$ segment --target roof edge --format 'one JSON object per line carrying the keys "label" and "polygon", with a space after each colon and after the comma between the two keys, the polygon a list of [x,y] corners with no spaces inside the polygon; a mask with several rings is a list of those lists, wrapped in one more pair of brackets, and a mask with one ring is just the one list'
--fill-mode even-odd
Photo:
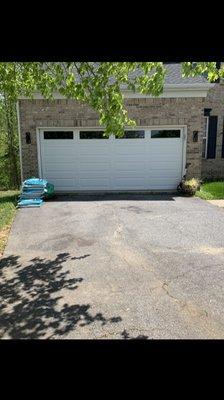
{"label": "roof edge", "polygon": [[[206,97],[209,90],[215,86],[215,83],[201,83],[199,84],[165,84],[163,93],[159,96],[154,96],[146,94],[137,93],[127,89],[123,89],[121,90],[125,98],[154,98],[185,97]],[[40,93],[34,93],[33,99],[31,99],[25,96],[19,96],[18,99],[21,100],[27,99],[26,100],[45,99]],[[55,91],[53,94],[54,99],[66,99],[66,97]]]}

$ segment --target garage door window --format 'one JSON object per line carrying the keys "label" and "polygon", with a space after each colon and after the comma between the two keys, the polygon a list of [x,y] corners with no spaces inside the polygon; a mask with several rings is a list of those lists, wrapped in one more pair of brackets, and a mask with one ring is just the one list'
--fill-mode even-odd
{"label": "garage door window", "polygon": [[108,137],[104,136],[104,132],[102,131],[81,131],[80,134],[80,139],[85,139],[89,140],[90,139],[108,139]]}
{"label": "garage door window", "polygon": [[116,137],[116,139],[144,139],[145,137],[145,131],[143,130],[137,130],[139,131],[135,130],[137,131],[125,131],[124,135],[121,137]]}
{"label": "garage door window", "polygon": [[180,130],[152,130],[151,133],[151,137],[152,139],[161,138],[180,138]]}
{"label": "garage door window", "polygon": [[73,131],[45,131],[44,134],[44,139],[73,139]]}

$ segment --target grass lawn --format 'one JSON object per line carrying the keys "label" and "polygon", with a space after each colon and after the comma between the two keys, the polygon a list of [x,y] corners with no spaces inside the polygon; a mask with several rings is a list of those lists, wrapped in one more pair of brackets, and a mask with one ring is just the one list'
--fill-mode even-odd
{"label": "grass lawn", "polygon": [[224,199],[224,181],[219,181],[215,182],[208,182],[201,185],[200,191],[196,192],[196,196],[206,200],[213,200]]}
{"label": "grass lawn", "polygon": [[5,247],[12,222],[15,215],[16,210],[17,198],[19,193],[18,189],[17,191],[0,191],[0,256],[1,256]]}

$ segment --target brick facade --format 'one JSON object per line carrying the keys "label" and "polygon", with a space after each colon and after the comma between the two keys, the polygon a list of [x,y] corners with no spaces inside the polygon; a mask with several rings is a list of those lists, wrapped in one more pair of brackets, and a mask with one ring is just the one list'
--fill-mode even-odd
{"label": "brick facade", "polygon": [[[158,98],[154,99],[146,98],[134,98],[125,100],[128,111],[130,117],[136,120],[137,126],[181,125],[187,125],[187,157],[186,161],[188,165],[187,174],[188,177],[201,177],[201,166],[202,134],[204,126],[204,119],[203,114],[204,102],[204,98]],[[36,128],[45,127],[99,127],[98,114],[87,105],[74,100],[67,100],[61,99],[52,101],[44,100],[19,100],[22,160],[23,170],[23,179],[33,176],[38,176],[38,163],[36,133]],[[199,138],[198,142],[192,142],[193,131],[199,131]],[[26,144],[25,135],[26,131],[31,133],[31,144]]]}
{"label": "brick facade", "polygon": [[215,84],[215,87],[209,90],[208,94],[205,100],[205,108],[212,108],[210,115],[218,116],[217,138],[216,149],[216,159],[202,159],[202,178],[213,179],[224,178],[224,158],[222,158],[222,145],[224,126],[224,82],[219,84]]}

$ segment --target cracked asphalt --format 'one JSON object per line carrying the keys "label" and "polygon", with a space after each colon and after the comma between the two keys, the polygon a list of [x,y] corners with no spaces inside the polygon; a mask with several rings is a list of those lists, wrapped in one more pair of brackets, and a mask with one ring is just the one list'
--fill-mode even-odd
{"label": "cracked asphalt", "polygon": [[133,195],[61,196],[46,203],[39,209],[19,209],[15,218],[6,249],[0,263],[0,338],[99,339],[198,339],[224,338],[224,210],[198,198],[185,198],[169,195]]}

